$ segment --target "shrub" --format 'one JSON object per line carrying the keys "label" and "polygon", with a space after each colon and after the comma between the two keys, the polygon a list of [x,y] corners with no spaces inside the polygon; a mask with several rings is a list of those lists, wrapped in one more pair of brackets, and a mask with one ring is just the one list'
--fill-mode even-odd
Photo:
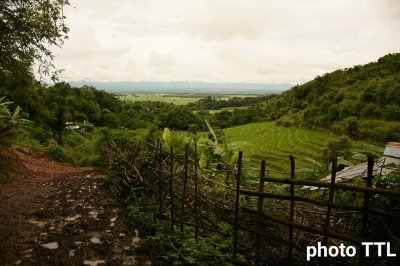
{"label": "shrub", "polygon": [[350,150],[352,147],[351,141],[348,137],[344,136],[345,137],[341,137],[338,141],[332,141],[328,143],[327,148],[323,150],[322,159],[322,160],[327,166],[332,160],[332,158],[342,157],[346,160],[350,159],[352,155],[352,154]]}
{"label": "shrub", "polygon": [[57,145],[50,145],[46,148],[46,152],[49,156],[57,161],[62,162],[67,162],[68,160],[68,158],[66,154],[64,149],[61,146]]}

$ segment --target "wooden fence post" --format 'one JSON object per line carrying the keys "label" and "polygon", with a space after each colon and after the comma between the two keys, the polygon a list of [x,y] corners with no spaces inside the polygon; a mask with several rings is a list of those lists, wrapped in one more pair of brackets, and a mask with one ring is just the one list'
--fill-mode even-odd
{"label": "wooden fence post", "polygon": [[240,191],[240,182],[242,163],[242,151],[239,151],[238,166],[238,171],[236,177],[236,192],[234,218],[234,240],[233,238],[234,243],[233,258],[236,259],[238,248],[238,231],[239,215],[239,211]]}
{"label": "wooden fence post", "polygon": [[324,228],[324,237],[322,243],[322,245],[327,246],[328,242],[328,234],[330,226],[330,220],[332,208],[331,203],[333,202],[334,192],[334,188],[336,176],[337,166],[337,158],[333,158],[332,161],[331,178],[330,182],[329,195],[328,202],[329,204],[327,208],[326,217]]}
{"label": "wooden fence post", "polygon": [[174,228],[174,218],[173,194],[173,158],[173,148],[171,145],[170,150],[170,200],[171,208],[170,212],[171,216],[171,229],[173,232]]}
{"label": "wooden fence post", "polygon": [[[293,230],[294,230],[293,226],[289,226],[289,240],[288,257],[288,261],[289,265],[292,265],[293,259]],[[294,184],[290,184],[290,213],[289,217],[291,223],[294,221]],[[289,157],[291,165],[290,174],[291,181],[295,179],[295,160],[294,158],[291,154]]]}
{"label": "wooden fence post", "polygon": [[[230,172],[228,172],[226,176],[225,183],[226,187],[227,186],[231,185],[229,183],[230,179],[229,181],[230,177]],[[225,190],[225,194],[224,199],[225,201],[228,200],[228,196],[229,190],[227,187]]]}
{"label": "wooden fence post", "polygon": [[[259,265],[260,263],[260,259],[261,239],[261,235],[257,233],[262,229],[262,221],[263,205],[263,201],[264,197],[263,196],[259,196],[258,201],[257,223],[256,246],[256,252],[255,265]],[[261,160],[261,168],[259,184],[259,193],[264,193],[264,181],[266,169],[266,164],[265,160]]]}
{"label": "wooden fence post", "polygon": [[162,143],[160,140],[159,145],[159,176],[158,180],[159,182],[158,186],[159,194],[159,212],[160,218],[162,215],[162,180],[163,182],[162,175]]}
{"label": "wooden fence post", "polygon": [[[366,192],[364,194],[363,208],[362,225],[360,235],[362,241],[366,240],[368,231],[368,214],[370,202],[370,193]],[[366,187],[372,187],[373,169],[374,165],[374,161],[373,157],[369,156],[368,157],[367,175],[366,182]],[[364,259],[365,253],[362,247],[363,246],[360,246],[360,250],[359,265],[364,265]]]}
{"label": "wooden fence post", "polygon": [[186,144],[185,149],[185,153],[184,172],[184,180],[182,197],[181,214],[181,223],[180,228],[182,235],[183,233],[183,229],[184,215],[185,199],[187,186],[188,170],[188,144]]}
{"label": "wooden fence post", "polygon": [[198,178],[197,169],[198,171],[197,164],[197,144],[195,144],[194,147],[194,167],[195,171],[194,175],[195,187],[195,238],[197,241],[198,237]]}

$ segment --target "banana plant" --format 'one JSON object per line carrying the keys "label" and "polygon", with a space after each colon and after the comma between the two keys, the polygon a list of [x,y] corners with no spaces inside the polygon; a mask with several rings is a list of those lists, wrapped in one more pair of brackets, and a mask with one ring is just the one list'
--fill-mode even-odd
{"label": "banana plant", "polygon": [[212,127],[207,120],[205,122],[209,130],[209,134],[211,135],[211,138],[204,137],[199,139],[198,144],[200,157],[200,161],[199,163],[201,168],[204,168],[214,162],[221,164],[225,166],[225,168],[234,168],[238,160],[239,154],[239,149],[243,146],[247,144],[246,142],[238,142],[228,143],[224,136],[219,138]]}
{"label": "banana plant", "polygon": [[162,139],[164,144],[164,148],[169,151],[171,147],[174,147],[176,151],[183,149],[184,146],[187,145],[191,148],[192,148],[194,142],[192,137],[188,135],[182,134],[173,134],[170,130],[169,128],[164,128],[163,134],[162,135]]}
{"label": "banana plant", "polygon": [[1,97],[0,100],[0,143],[5,143],[9,137],[15,135],[16,133],[16,129],[23,125],[25,125],[31,123],[29,120],[21,118],[21,117],[20,113],[21,109],[18,105],[14,110],[10,110],[9,107],[13,102],[11,102],[5,101],[5,97]]}
{"label": "banana plant", "polygon": [[352,150],[353,156],[353,158],[365,161],[367,158],[367,156],[371,156],[375,158],[377,158],[381,157],[384,151],[384,148],[375,145],[369,144],[364,144],[361,144],[361,148]]}
{"label": "banana plant", "polygon": [[[304,157],[304,160],[307,161],[312,164],[312,168],[308,167],[301,168],[300,167],[299,172],[303,173],[307,179],[319,179],[326,176],[327,175],[331,172],[332,167],[332,163],[331,163],[327,166],[324,165],[312,158],[308,157]],[[337,167],[345,167],[354,166],[351,162],[347,160],[342,157],[338,157],[337,160]]]}
{"label": "banana plant", "polygon": [[194,143],[196,143],[200,169],[204,169],[215,164],[220,164],[227,168],[233,169],[238,159],[239,153],[239,149],[247,143],[245,142],[238,142],[228,143],[224,137],[219,138],[208,121],[205,121],[211,137],[202,136],[196,141],[191,136],[183,134],[173,134],[168,128],[164,128],[162,136],[164,148],[168,150],[174,146],[176,151],[181,150],[187,144],[192,152]]}

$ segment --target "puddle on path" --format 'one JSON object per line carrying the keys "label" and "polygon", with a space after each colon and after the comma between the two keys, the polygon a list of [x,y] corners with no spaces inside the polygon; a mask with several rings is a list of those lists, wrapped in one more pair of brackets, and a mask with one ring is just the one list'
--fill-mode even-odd
{"label": "puddle on path", "polygon": [[137,247],[139,242],[142,240],[139,238],[139,233],[137,229],[135,229],[135,235],[136,233],[135,237],[132,238],[132,245],[135,247]]}
{"label": "puddle on path", "polygon": [[94,219],[98,219],[99,212],[95,210],[91,211],[88,213],[90,218]]}
{"label": "puddle on path", "polygon": [[69,253],[69,257],[74,257],[75,255],[75,250],[70,250]]}
{"label": "puddle on path", "polygon": [[80,218],[82,216],[78,214],[74,216],[72,216],[66,217],[65,220],[67,222],[74,222]]}
{"label": "puddle on path", "polygon": [[37,226],[40,228],[43,228],[49,223],[45,221],[40,221],[34,220],[30,219],[32,220],[28,220],[28,222]]}
{"label": "puddle on path", "polygon": [[86,260],[82,263],[85,265],[94,266],[100,265],[98,264],[104,264],[107,262],[104,260]]}
{"label": "puddle on path", "polygon": [[96,244],[101,244],[101,240],[97,237],[93,237],[89,240],[93,243]]}
{"label": "puddle on path", "polygon": [[43,247],[53,250],[54,249],[58,249],[59,246],[57,242],[49,242],[51,243],[42,244]]}
{"label": "puddle on path", "polygon": [[135,256],[123,256],[122,258],[123,262],[122,265],[137,265],[137,260]]}

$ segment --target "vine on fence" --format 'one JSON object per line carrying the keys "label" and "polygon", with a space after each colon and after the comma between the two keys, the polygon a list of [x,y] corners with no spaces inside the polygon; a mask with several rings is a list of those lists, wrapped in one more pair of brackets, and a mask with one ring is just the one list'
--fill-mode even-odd
{"label": "vine on fence", "polygon": [[[271,265],[284,263],[297,264],[304,262],[306,246],[321,242],[327,245],[338,245],[343,242],[359,245],[365,240],[375,241],[382,228],[374,227],[378,216],[387,231],[385,234],[396,238],[400,237],[398,230],[393,222],[400,217],[399,205],[400,191],[386,188],[372,187],[372,177],[373,159],[369,158],[366,186],[358,186],[347,184],[339,184],[335,182],[336,160],[333,160],[331,182],[296,180],[295,158],[290,157],[291,171],[287,178],[276,178],[266,167],[265,161],[261,162],[260,171],[257,176],[247,176],[244,180],[242,170],[245,166],[241,152],[238,153],[237,163],[230,169],[217,167],[212,170],[199,167],[198,144],[186,145],[184,150],[174,150],[174,146],[169,145],[168,149],[164,149],[162,143],[156,144],[138,142],[123,148],[112,144],[113,158],[110,170],[110,181],[118,187],[121,194],[125,194],[132,202],[140,200],[140,211],[135,212],[139,217],[141,212],[153,213],[148,219],[157,219],[161,225],[158,230],[168,232],[172,246],[167,256],[174,257],[177,253],[172,252],[184,247],[176,244],[175,237],[180,236],[185,245],[194,239],[204,244],[204,239],[218,238],[232,243],[219,248],[214,246],[212,254],[219,254],[225,263],[229,256],[232,263],[246,262],[258,265],[267,264]],[[390,206],[390,211],[374,207],[376,198],[398,204]],[[330,259],[328,263],[350,263],[347,259]],[[196,258],[182,258],[182,263],[191,263]],[[351,262],[365,263],[361,257],[353,258]],[[304,186],[312,186],[321,190],[312,192]],[[278,192],[269,188],[280,185],[282,189]],[[226,172],[230,173],[232,180],[225,179]],[[259,180],[257,191],[254,187],[254,180]],[[393,248],[398,251],[400,247],[394,243]],[[344,198],[352,202],[339,202]],[[217,159],[213,164],[219,165]]]}

